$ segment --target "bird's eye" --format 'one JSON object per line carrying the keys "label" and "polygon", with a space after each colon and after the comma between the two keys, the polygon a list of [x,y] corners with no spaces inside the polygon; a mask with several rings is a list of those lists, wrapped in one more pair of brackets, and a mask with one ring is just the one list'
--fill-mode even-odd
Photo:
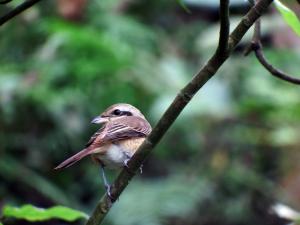
{"label": "bird's eye", "polygon": [[113,114],[116,115],[121,115],[121,111],[118,109],[117,109],[113,111]]}

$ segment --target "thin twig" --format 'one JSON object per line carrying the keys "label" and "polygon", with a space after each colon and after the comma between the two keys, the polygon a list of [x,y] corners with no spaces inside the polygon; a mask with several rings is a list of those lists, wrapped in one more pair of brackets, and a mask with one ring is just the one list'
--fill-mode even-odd
{"label": "thin twig", "polygon": [[220,8],[219,12],[220,22],[220,30],[218,48],[217,47],[218,54],[220,54],[224,55],[228,54],[228,43],[230,26],[229,15],[229,0],[220,0]]}
{"label": "thin twig", "polygon": [[42,0],[25,0],[24,2],[16,7],[6,14],[0,17],[0,26],[2,25],[11,19],[19,14],[32,6]]}
{"label": "thin twig", "polygon": [[260,20],[258,20],[255,22],[254,33],[252,39],[251,45],[250,49],[255,52],[256,57],[258,60],[264,67],[266,69],[270,72],[270,74],[282,80],[295,84],[300,85],[300,79],[295,78],[292,76],[276,68],[270,63],[268,61],[264,55],[261,40],[261,29]]}
{"label": "thin twig", "polygon": [[[172,103],[163,115],[151,133],[128,163],[130,170],[136,172],[149,154],[174,122],[184,108],[196,93],[217,71],[220,67],[228,58],[232,51],[240,41],[247,31],[269,6],[273,0],[260,0],[255,6],[251,8],[231,34],[229,37],[228,46],[228,55],[220,55],[217,50],[213,56],[210,59],[186,86],[181,90]],[[100,225],[112,206],[114,202],[105,194],[100,200],[86,224],[87,225]],[[114,199],[118,199],[120,195],[134,175],[126,169],[123,169],[115,181],[112,187],[111,194]]]}

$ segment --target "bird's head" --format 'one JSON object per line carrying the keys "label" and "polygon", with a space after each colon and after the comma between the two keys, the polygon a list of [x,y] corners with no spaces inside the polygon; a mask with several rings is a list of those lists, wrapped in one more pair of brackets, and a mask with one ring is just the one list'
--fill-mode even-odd
{"label": "bird's head", "polygon": [[117,103],[119,104],[115,104],[109,107],[101,114],[92,120],[91,123],[100,124],[106,123],[113,120],[118,119],[122,117],[132,116],[139,117],[145,119],[144,115],[136,108],[133,106],[129,104],[123,103]]}

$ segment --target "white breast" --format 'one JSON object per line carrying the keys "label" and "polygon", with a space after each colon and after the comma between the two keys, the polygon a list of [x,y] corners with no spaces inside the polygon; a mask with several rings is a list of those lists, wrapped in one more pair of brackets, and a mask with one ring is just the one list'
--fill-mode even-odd
{"label": "white breast", "polygon": [[112,169],[119,168],[124,166],[124,162],[130,155],[124,151],[125,150],[118,146],[120,145],[118,145],[112,144],[110,148],[107,150],[105,154],[97,155],[97,159],[98,158],[103,162],[105,166]]}

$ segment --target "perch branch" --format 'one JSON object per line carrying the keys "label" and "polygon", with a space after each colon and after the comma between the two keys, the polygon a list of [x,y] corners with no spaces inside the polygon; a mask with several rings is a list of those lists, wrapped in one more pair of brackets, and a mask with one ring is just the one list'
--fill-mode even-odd
{"label": "perch branch", "polygon": [[[247,31],[269,6],[273,0],[261,0],[251,8],[247,14],[243,17],[241,21],[230,35],[228,42],[228,55],[220,54],[220,50],[217,50],[209,60],[193,78],[179,93],[163,115],[151,133],[128,163],[130,170],[136,172],[155,146],[160,140],[174,122],[184,108],[200,88],[215,74],[222,64],[226,61],[230,54],[242,38]],[[113,204],[113,201],[105,194],[99,201],[92,214],[86,224],[87,225],[99,225],[103,220],[109,211]],[[111,192],[113,199],[118,199],[120,195],[134,175],[134,174],[127,169],[123,169],[115,181],[112,187]]]}
{"label": "perch branch", "polygon": [[42,0],[25,0],[24,2],[13,9],[6,14],[0,17],[0,26],[2,25],[11,19],[19,14],[32,6]]}

